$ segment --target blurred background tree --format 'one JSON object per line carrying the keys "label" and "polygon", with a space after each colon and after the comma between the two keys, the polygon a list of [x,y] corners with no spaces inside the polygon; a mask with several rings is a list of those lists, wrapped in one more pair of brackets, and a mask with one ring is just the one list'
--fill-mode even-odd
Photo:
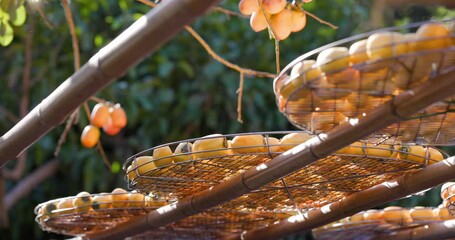
{"label": "blurred background tree", "polygon": [[[224,66],[210,57],[188,32],[183,31],[168,43],[131,70],[123,77],[99,93],[97,97],[122,104],[128,115],[128,126],[118,135],[114,137],[103,135],[101,140],[112,168],[107,169],[99,153],[94,149],[86,149],[81,146],[79,138],[83,128],[89,122],[83,111],[77,124],[72,127],[58,157],[53,156],[59,138],[64,129],[64,125],[52,131],[37,142],[22,157],[23,161],[12,161],[3,168],[0,183],[0,204],[7,216],[0,216],[2,228],[0,232],[2,239],[59,239],[64,237],[42,231],[34,221],[33,209],[38,204],[51,199],[75,195],[81,191],[97,192],[109,192],[116,187],[128,188],[121,167],[125,159],[135,153],[159,144],[216,133],[232,133],[256,131],[289,130],[295,129],[277,109],[272,88],[272,79],[246,76],[243,97],[243,124],[237,121],[237,90],[239,86],[239,73]],[[74,72],[73,52],[70,32],[60,1],[26,1],[27,18],[23,26],[10,24],[15,37],[7,47],[1,47],[0,78],[0,133],[5,133],[22,117]],[[305,5],[305,9],[338,26],[337,31],[308,17],[307,28],[280,43],[282,67],[301,54],[333,41],[377,28],[431,19],[454,18],[455,12],[444,6],[409,4],[405,1],[392,5],[389,1],[341,0],[317,0]],[[270,40],[266,31],[256,33],[251,30],[248,19],[212,10],[191,25],[210,45],[216,52],[227,60],[246,68],[275,73],[274,41]],[[80,45],[81,63],[85,63],[89,58],[151,8],[138,2],[129,0],[105,0],[101,1],[75,0],[70,4]],[[438,188],[419,198],[414,198],[397,203],[404,206],[424,205],[436,206],[440,203]],[[25,180],[34,174],[42,176],[43,180],[27,189]],[[223,8],[237,11],[238,0],[225,0],[220,3]],[[307,235],[301,235],[294,238],[306,239]],[[46,173],[35,174],[39,168]],[[96,102],[88,102],[91,108]]]}

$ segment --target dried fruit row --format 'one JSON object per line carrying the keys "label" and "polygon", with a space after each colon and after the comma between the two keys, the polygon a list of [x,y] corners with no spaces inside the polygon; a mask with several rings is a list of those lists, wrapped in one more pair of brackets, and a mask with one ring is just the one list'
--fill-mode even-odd
{"label": "dried fruit row", "polygon": [[165,201],[155,199],[153,195],[145,195],[134,191],[129,192],[121,188],[116,188],[110,193],[91,194],[87,192],[81,192],[75,196],[58,199],[46,202],[37,206],[36,210],[37,216],[44,220],[50,217],[63,216],[86,213],[93,211],[99,212],[100,211],[106,211],[118,209],[135,209],[133,208],[145,209],[149,208],[153,209],[158,208],[167,204],[167,202]]}
{"label": "dried fruit row", "polygon": [[[276,155],[286,151],[314,137],[306,132],[296,132],[284,135],[281,139],[260,134],[246,134],[238,135],[229,140],[224,136],[220,134],[214,134],[203,137],[192,142],[180,142],[172,152],[171,145],[165,145],[153,148],[152,155],[135,156],[126,162],[126,173],[129,180],[133,181],[139,176],[146,176],[157,168],[198,161],[202,161],[207,162],[211,159],[229,156],[248,155],[262,155],[269,154]],[[442,153],[435,148],[416,145],[402,145],[397,142],[389,143],[375,143],[371,142],[356,142],[336,152],[336,154],[343,155],[353,155],[386,159],[410,161],[424,166],[429,165],[444,159]],[[225,160],[227,164],[229,160]]]}

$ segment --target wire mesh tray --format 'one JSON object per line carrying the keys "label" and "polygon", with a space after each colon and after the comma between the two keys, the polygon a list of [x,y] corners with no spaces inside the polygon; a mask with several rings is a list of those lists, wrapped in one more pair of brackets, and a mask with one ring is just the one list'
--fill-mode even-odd
{"label": "wire mesh tray", "polygon": [[[443,208],[419,207],[409,209],[398,207],[392,207],[392,209],[376,210],[369,210],[365,212],[361,212],[352,216],[316,229],[312,231],[314,237],[318,240],[330,240],[367,239],[373,239],[378,236],[390,235],[391,237],[398,231],[410,228],[421,226],[432,223],[442,222],[446,220],[453,219],[453,217],[448,214],[447,209]],[[369,213],[368,219],[365,219],[367,213]]]}
{"label": "wire mesh tray", "polygon": [[441,189],[441,197],[443,200],[443,206],[447,208],[449,212],[452,216],[455,216],[455,182],[450,182],[445,184],[444,184]]}
{"label": "wire mesh tray", "polygon": [[157,230],[148,231],[130,238],[135,240],[142,239],[161,239],[165,240],[170,239],[225,239],[232,235],[240,235],[244,231],[250,230],[268,225],[291,216],[291,215],[296,213],[272,212],[260,212],[252,213],[236,211],[224,211],[222,206],[217,209],[211,210],[192,216]]}
{"label": "wire mesh tray", "polygon": [[[425,22],[413,24],[403,27],[388,28],[355,36],[332,43],[312,51],[297,58],[284,69],[274,81],[274,89],[279,110],[286,116],[291,123],[299,128],[316,133],[328,131],[335,126],[353,121],[358,121],[370,111],[382,104],[393,99],[397,95],[426,81],[431,81],[434,76],[455,70],[455,38],[450,25],[454,25],[455,19],[444,22],[432,24]],[[436,103],[417,113],[408,120],[390,126],[377,133],[387,136],[399,137],[403,142],[425,144],[453,144],[455,139],[455,98],[452,97],[443,101]],[[431,28],[427,26],[440,26]],[[412,32],[418,28],[417,33]]]}
{"label": "wire mesh tray", "polygon": [[[218,135],[180,141],[158,146],[144,151],[131,157],[125,162],[123,167],[129,179],[130,187],[136,188],[140,192],[152,192],[161,198],[173,201],[184,198],[211,187],[241,172],[266,162],[284,151],[304,142],[313,136],[305,132],[261,132],[240,134]],[[418,146],[404,146],[393,140],[375,139],[370,139],[364,142],[357,142],[292,174],[232,201],[223,207],[238,211],[295,211],[296,207],[302,209],[317,207],[340,199],[354,192],[360,191],[396,177],[404,173],[418,169],[443,159],[443,155],[437,149]],[[167,155],[155,158],[151,155],[158,156],[159,150],[168,149]],[[201,141],[213,148],[203,150],[199,149]],[[194,146],[183,153],[179,150],[185,144]],[[239,144],[239,139],[243,139],[243,144]]]}
{"label": "wire mesh tray", "polygon": [[126,192],[124,193],[115,193],[85,194],[52,200],[39,204],[35,209],[36,216],[35,221],[38,223],[42,230],[72,236],[83,235],[88,233],[92,233],[111,228],[120,223],[127,221],[133,217],[143,215],[169,203],[165,201],[158,200],[152,196],[146,196],[142,194],[134,192]]}

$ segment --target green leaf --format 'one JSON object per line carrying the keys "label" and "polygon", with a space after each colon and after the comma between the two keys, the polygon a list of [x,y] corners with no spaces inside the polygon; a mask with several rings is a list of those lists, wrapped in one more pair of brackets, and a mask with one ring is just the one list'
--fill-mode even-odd
{"label": "green leaf", "polygon": [[14,11],[10,14],[10,19],[11,23],[15,26],[21,26],[25,23],[26,19],[26,10],[24,6],[25,5],[21,5]]}
{"label": "green leaf", "polygon": [[112,164],[111,168],[111,172],[115,174],[119,173],[121,169],[121,165],[118,161],[114,161]]}
{"label": "green leaf", "polygon": [[12,41],[14,37],[12,28],[9,24],[8,22],[3,20],[3,21],[0,22],[0,45],[4,46],[4,47],[9,45]]}

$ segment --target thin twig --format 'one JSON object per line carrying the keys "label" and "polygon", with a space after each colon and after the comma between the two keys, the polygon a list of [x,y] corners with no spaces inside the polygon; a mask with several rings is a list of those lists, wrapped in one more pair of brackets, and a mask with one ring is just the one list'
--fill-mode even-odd
{"label": "thin twig", "polygon": [[26,196],[30,194],[31,191],[45,180],[54,174],[58,170],[59,162],[57,159],[53,159],[35,170],[15,185],[8,193],[5,197],[4,203],[6,210],[10,209],[21,199]]}
{"label": "thin twig", "polygon": [[65,126],[63,133],[60,135],[57,146],[54,152],[54,156],[57,157],[59,154],[62,146],[66,140],[68,134],[71,129],[71,128],[77,121],[77,117],[72,115],[76,115],[75,113],[77,112],[78,114],[78,111],[74,111],[68,119]]}
{"label": "thin twig", "polygon": [[302,9],[303,12],[313,18],[321,23],[329,26],[334,29],[338,29],[338,26],[334,25],[331,23],[324,20],[323,20],[315,15],[307,11]]}
{"label": "thin twig", "polygon": [[101,143],[101,141],[98,141],[97,146],[96,144],[97,149],[101,156],[104,163],[109,170],[113,169],[111,164],[107,158],[107,157]]}
{"label": "thin twig", "polygon": [[70,31],[72,38],[73,51],[74,57],[74,63],[75,69],[76,71],[80,69],[80,55],[78,41],[76,34],[75,29],[74,23],[71,11],[68,4],[67,0],[61,0],[65,13],[66,19],[70,29]]}
{"label": "thin twig", "polygon": [[43,20],[45,24],[49,29],[53,30],[53,25],[47,20],[46,16],[43,11],[40,5],[41,4],[28,4],[34,7],[38,12],[40,16]]}
{"label": "thin twig", "polygon": [[102,103],[107,102],[103,99],[99,98],[95,96],[91,96],[90,99],[91,100],[98,103]]}
{"label": "thin twig", "polygon": [[257,2],[261,10],[262,14],[264,14],[267,24],[269,32],[272,36],[275,41],[275,50],[276,66],[276,70],[278,75],[280,71],[280,62],[279,57],[280,59],[279,42],[280,40],[275,36],[277,36],[275,31],[271,25],[271,20],[269,16],[267,15],[265,10],[261,2],[262,2],[261,0],[257,0]]}
{"label": "thin twig", "polygon": [[[258,76],[256,77],[275,78],[276,76],[277,75],[271,73],[259,71],[257,71],[250,69],[243,68],[226,60],[214,52],[214,51],[209,45],[194,29],[189,26],[185,26],[185,30],[189,32],[203,47],[208,53],[211,56],[217,61],[230,68],[244,74]],[[142,3],[151,7],[155,7],[157,5],[156,4],[148,0],[136,0]]]}
{"label": "thin twig", "polygon": [[[74,67],[76,71],[80,69],[80,56],[78,40],[76,35],[74,22],[70,8],[68,4],[67,0],[61,0],[61,3],[64,9],[66,20],[69,27],[72,40],[73,51],[74,61]],[[73,112],[67,120],[63,133],[60,135],[57,146],[54,152],[54,156],[57,157],[59,154],[62,146],[65,142],[68,134],[71,129],[71,126],[76,123],[79,117],[79,108]]]}
{"label": "thin twig", "polygon": [[213,8],[214,11],[218,11],[223,13],[227,15],[228,16],[232,16],[230,15],[235,16],[241,18],[249,18],[249,16],[246,16],[234,11],[233,11],[218,6]]}
{"label": "thin twig", "polygon": [[[33,47],[33,41],[35,25],[35,21],[31,21],[27,26],[27,33],[24,39],[24,45],[25,49],[24,56],[25,62],[23,68],[22,82],[21,91],[21,96],[19,106],[19,113],[21,118],[27,116],[28,112],[30,97],[30,86],[32,67],[32,61],[33,53],[32,55]],[[27,151],[23,151],[18,157],[16,164],[12,170],[8,170],[7,168],[2,169],[2,176],[6,179],[16,181],[20,179],[24,175],[27,155]]]}
{"label": "thin twig", "polygon": [[277,76],[275,75],[267,72],[257,71],[249,69],[243,68],[226,60],[218,55],[213,50],[197,32],[192,28],[188,26],[185,26],[185,29],[195,38],[214,59],[226,66],[232,69],[245,74],[249,75],[253,75],[259,77],[274,78]]}
{"label": "thin twig", "polygon": [[90,110],[89,106],[87,102],[84,102],[83,104],[83,108],[87,116],[87,118],[90,118],[91,113]]}
{"label": "thin twig", "polygon": [[148,0],[136,0],[142,3],[151,7],[156,7],[157,5],[157,4]]}
{"label": "thin twig", "polygon": [[241,123],[243,123],[242,116],[242,99],[243,95],[244,79],[244,75],[241,71],[240,76],[239,87],[237,91],[238,97],[237,115],[237,121]]}

